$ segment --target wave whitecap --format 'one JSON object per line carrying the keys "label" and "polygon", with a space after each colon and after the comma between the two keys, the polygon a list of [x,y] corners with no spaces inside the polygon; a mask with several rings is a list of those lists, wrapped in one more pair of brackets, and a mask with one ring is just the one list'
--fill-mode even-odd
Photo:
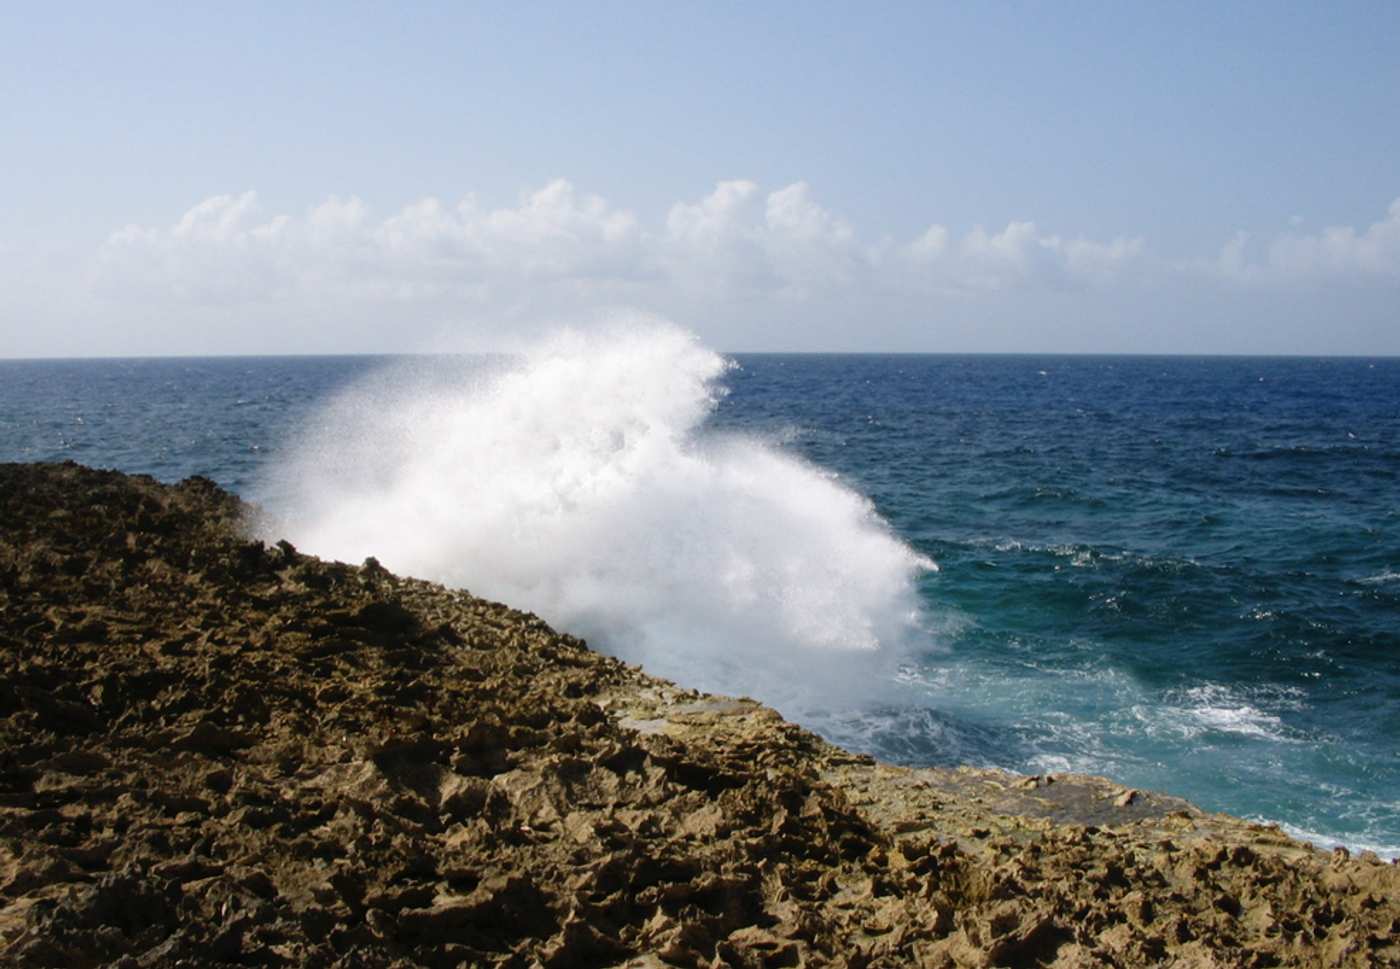
{"label": "wave whitecap", "polygon": [[728,362],[682,329],[665,323],[637,322],[583,331],[561,331],[512,358],[415,358],[398,364],[331,400],[276,473],[274,491],[286,495],[284,533],[305,551],[353,562],[373,555],[394,572],[422,577],[525,608],[615,654],[701,689],[752,694],[774,704],[851,700],[853,667],[867,674],[890,672],[906,644],[922,639],[915,576],[936,566],[899,541],[867,500],[820,470],[761,441],[706,430]]}

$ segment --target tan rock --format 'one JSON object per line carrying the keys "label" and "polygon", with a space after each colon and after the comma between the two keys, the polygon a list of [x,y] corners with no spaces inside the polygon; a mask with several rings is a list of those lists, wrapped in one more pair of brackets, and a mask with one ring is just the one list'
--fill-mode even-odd
{"label": "tan rock", "polygon": [[1272,829],[1202,812],[1183,800],[1074,774],[1019,778],[985,770],[907,770],[835,749],[750,700],[704,696],[645,676],[510,608],[390,574],[371,561],[354,568],[243,539],[240,503],[198,478],[176,486],[68,465],[0,467],[0,966],[300,966],[371,969],[454,966],[813,966],[1296,967],[1400,965],[1398,868],[1371,856],[1320,853]]}

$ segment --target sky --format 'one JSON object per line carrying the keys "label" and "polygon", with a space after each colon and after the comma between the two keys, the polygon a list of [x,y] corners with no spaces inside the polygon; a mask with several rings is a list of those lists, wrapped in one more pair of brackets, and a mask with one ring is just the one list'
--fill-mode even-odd
{"label": "sky", "polygon": [[672,319],[720,351],[1343,354],[1400,355],[1400,3],[1383,2],[931,2],[577,0],[573,2],[9,1],[0,6],[0,357],[406,352],[500,348],[549,328],[641,314]]}

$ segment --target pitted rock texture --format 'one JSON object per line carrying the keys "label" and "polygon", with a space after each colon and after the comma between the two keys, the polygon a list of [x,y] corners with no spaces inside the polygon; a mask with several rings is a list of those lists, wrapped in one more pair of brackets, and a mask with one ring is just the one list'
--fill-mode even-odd
{"label": "pitted rock texture", "polygon": [[201,478],[173,485],[70,465],[0,465],[0,965],[20,967],[307,966],[311,967],[902,966],[1359,966],[1399,964],[1400,872],[1375,858],[1320,853],[1271,829],[1201,812],[1184,801],[1091,778],[901,769],[837,750],[752,701],[704,696],[649,677],[509,608],[364,565],[330,563],[242,537],[243,505]]}

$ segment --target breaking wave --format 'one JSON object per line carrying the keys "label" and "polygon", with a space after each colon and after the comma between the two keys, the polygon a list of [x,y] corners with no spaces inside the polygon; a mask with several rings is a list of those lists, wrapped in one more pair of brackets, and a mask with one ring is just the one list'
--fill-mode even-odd
{"label": "breaking wave", "polygon": [[649,320],[585,330],[564,330],[510,357],[419,357],[402,360],[329,401],[274,473],[270,493],[279,494],[277,529],[304,551],[353,563],[373,555],[393,572],[422,577],[535,612],[555,626],[689,687],[751,695],[791,712],[861,702],[884,689],[906,648],[927,648],[914,579],[935,566],[896,538],[868,501],[829,474],[758,439],[706,430],[729,363],[678,326]]}

